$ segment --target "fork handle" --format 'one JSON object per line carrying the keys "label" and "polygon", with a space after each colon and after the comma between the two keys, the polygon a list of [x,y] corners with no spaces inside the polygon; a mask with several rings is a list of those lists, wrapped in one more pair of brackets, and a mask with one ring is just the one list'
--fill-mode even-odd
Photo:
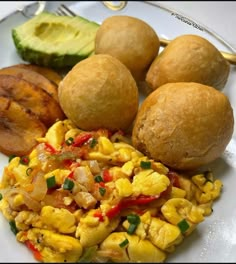
{"label": "fork handle", "polygon": [[[236,54],[228,53],[229,52],[220,51],[224,58],[231,64],[236,65]],[[168,45],[169,44],[171,40],[163,39],[165,38],[161,38],[159,39],[160,41],[160,45],[164,47]]]}

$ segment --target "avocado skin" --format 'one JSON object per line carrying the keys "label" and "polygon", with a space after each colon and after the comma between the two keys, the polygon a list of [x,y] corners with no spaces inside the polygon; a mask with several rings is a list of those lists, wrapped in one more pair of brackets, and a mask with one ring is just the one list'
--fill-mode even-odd
{"label": "avocado skin", "polygon": [[[28,62],[34,64],[47,67],[56,68],[63,68],[72,67],[80,61],[94,54],[95,42],[95,36],[98,29],[100,25],[94,22],[79,16],[73,17],[63,16],[57,16],[48,12],[44,12],[39,15],[19,26],[12,29],[12,38],[18,54],[23,60]],[[28,38],[29,35],[34,35],[35,30],[32,31],[32,23],[35,23],[35,26],[39,26],[40,23],[57,23],[57,17],[61,19],[59,23],[63,23],[63,18],[66,24],[73,19],[79,22],[75,24],[78,26],[78,30],[80,30],[79,26],[82,25],[81,30],[85,36],[86,32],[90,35],[89,38],[90,39],[81,37],[75,41],[79,41],[79,46],[82,46],[77,51],[72,53],[67,51],[68,49],[68,41],[65,45],[67,50],[59,49],[55,45],[53,50],[45,48],[42,50],[38,49],[38,47],[42,41],[38,38]],[[22,30],[26,31],[29,24],[31,24],[31,26],[27,32],[27,39],[21,34]],[[53,44],[47,43],[51,47]]]}

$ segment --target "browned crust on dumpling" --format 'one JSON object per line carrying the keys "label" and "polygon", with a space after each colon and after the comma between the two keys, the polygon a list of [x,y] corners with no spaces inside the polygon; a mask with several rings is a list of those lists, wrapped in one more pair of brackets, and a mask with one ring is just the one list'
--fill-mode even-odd
{"label": "browned crust on dumpling", "polygon": [[138,113],[134,126],[132,138],[134,146],[149,156],[173,168],[183,170],[190,169],[194,169],[213,161],[221,155],[232,137],[234,124],[233,110],[226,95],[219,91],[211,87],[196,83],[170,83],[160,87],[148,96],[144,101]]}

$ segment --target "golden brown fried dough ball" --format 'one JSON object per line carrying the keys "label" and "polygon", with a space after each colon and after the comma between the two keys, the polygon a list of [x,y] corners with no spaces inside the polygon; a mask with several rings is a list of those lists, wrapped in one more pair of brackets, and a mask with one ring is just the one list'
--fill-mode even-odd
{"label": "golden brown fried dough ball", "polygon": [[205,84],[221,90],[226,85],[230,70],[230,66],[217,48],[207,40],[197,35],[181,35],[170,42],[170,43],[155,59],[152,63],[146,75],[146,80],[150,87],[154,90],[166,83],[187,82],[195,82]]}
{"label": "golden brown fried dough ball", "polygon": [[125,64],[131,72],[135,79],[139,81],[145,79],[145,75],[151,63],[158,54],[160,45],[158,36],[152,27],[142,20],[137,18],[125,15],[118,15],[106,18],[101,25],[97,32],[95,40],[95,54],[109,54],[115,57]]}
{"label": "golden brown fried dough ball", "polygon": [[64,78],[61,82],[58,89],[59,95],[59,101],[62,108],[68,118],[80,128],[86,130],[92,130],[102,128],[107,128],[113,131],[120,129],[125,131],[132,123],[138,110],[139,98],[136,83],[130,72],[125,65],[115,58],[109,55],[94,55],[75,65],[69,73]]}
{"label": "golden brown fried dough ball", "polygon": [[233,134],[234,120],[232,107],[226,95],[212,87],[196,83],[187,83],[182,82],[178,83],[171,83],[163,85],[149,95],[143,102],[138,112],[134,125],[132,137],[133,144],[136,148],[154,159],[162,162],[172,168],[179,170],[188,170],[195,169],[212,161],[219,157],[223,153]]}

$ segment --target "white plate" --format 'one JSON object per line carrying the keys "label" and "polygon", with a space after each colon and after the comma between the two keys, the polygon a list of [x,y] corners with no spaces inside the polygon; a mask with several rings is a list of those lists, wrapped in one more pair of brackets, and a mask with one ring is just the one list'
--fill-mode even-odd
{"label": "white plate", "polygon": [[[224,185],[222,194],[219,200],[215,202],[213,207],[214,211],[213,214],[205,219],[190,236],[185,239],[183,243],[178,246],[175,252],[168,257],[167,262],[200,262],[204,263],[209,262],[236,262],[236,201],[235,197],[236,169],[236,129],[234,129],[234,134],[224,154],[217,160],[208,166],[214,173],[215,177],[220,179]],[[210,30],[198,23],[196,23],[179,14],[164,7],[164,5],[155,6],[144,2],[128,2],[127,6],[120,11],[113,11],[108,9],[100,2],[88,2],[80,1],[74,2],[70,1],[65,3],[74,11],[87,18],[100,23],[108,16],[119,14],[125,14],[138,17],[150,24],[156,31],[159,36],[171,39],[182,34],[195,34],[200,35],[211,41],[218,49],[228,52],[236,52],[230,45],[218,35],[212,35]],[[23,244],[16,242],[15,237],[10,230],[8,223],[0,213],[0,262],[36,262],[31,253]],[[1,38],[0,61],[0,67],[3,67],[18,63],[23,61],[17,55],[11,36],[11,29],[27,20],[20,12],[15,12],[4,19],[0,21],[0,34]],[[235,114],[236,106],[236,67],[232,65],[230,75],[226,86],[223,92],[229,97]],[[8,162],[8,158],[0,153],[0,176],[4,167]],[[56,9],[60,2],[47,2],[46,8],[51,11]]]}

